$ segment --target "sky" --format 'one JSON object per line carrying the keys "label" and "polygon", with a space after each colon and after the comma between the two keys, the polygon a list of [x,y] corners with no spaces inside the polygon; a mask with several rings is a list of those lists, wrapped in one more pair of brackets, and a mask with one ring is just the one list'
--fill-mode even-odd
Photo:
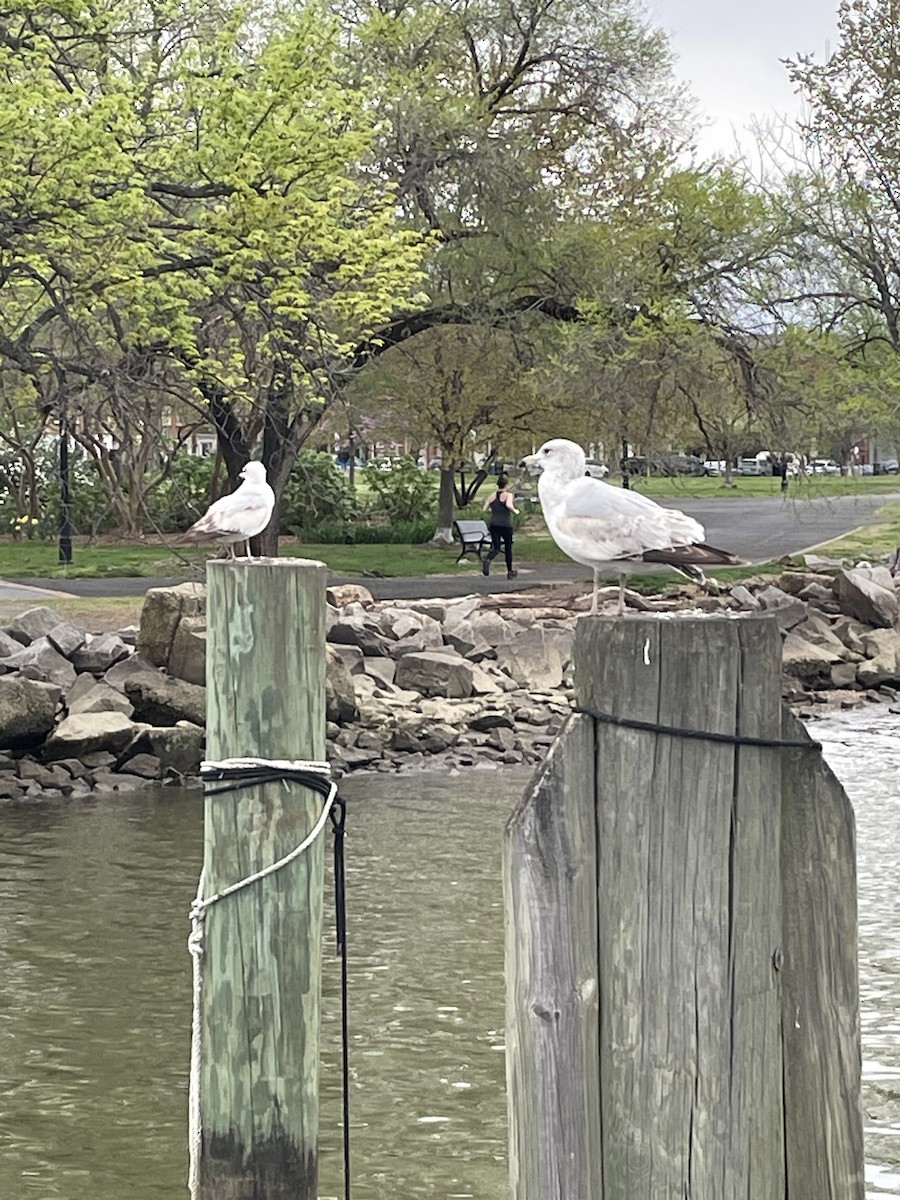
{"label": "sky", "polygon": [[836,45],[836,0],[754,0],[750,3],[724,0],[648,0],[648,16],[669,35],[671,48],[678,57],[675,77],[689,84],[702,113],[711,123],[699,133],[698,146],[703,156],[736,151],[735,131],[745,150],[753,140],[747,129],[755,116],[765,122],[784,115],[795,121],[802,108],[780,59],[808,53],[821,63]]}

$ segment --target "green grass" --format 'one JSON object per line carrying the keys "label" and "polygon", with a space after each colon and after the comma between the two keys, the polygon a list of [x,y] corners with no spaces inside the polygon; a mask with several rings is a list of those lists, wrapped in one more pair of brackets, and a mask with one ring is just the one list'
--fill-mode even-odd
{"label": "green grass", "polygon": [[[71,567],[60,567],[56,542],[0,540],[0,578],[84,578],[202,576],[206,554],[157,542],[139,545],[110,542],[89,546],[85,539],[76,539]],[[479,564],[471,555],[456,565],[457,547],[449,549],[402,545],[328,545],[299,543],[288,536],[281,541],[280,554],[323,560],[331,570],[339,574],[393,577],[477,573]],[[900,545],[900,502],[886,503],[871,523],[823,547],[823,552],[838,557],[878,556]],[[552,541],[539,515],[532,515],[515,536],[514,551],[516,562],[565,563],[570,561]],[[891,477],[850,480],[817,477],[808,484],[820,495],[879,493],[900,488],[900,481]],[[642,481],[657,496],[720,495],[716,479],[661,480]],[[743,494],[765,495],[777,482],[764,478],[742,478]],[[655,575],[645,577],[656,587],[667,577]],[[788,494],[799,499],[807,480]],[[691,490],[663,492],[664,486]],[[740,578],[740,571],[728,573],[727,578]],[[748,573],[760,574],[758,566]],[[848,485],[842,493],[838,485]]]}

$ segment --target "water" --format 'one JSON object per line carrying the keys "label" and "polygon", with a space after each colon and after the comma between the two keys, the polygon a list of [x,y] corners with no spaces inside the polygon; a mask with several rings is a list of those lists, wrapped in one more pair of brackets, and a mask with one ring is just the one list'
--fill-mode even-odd
{"label": "water", "polygon": [[[202,849],[200,795],[170,791],[63,805],[0,810],[0,1198],[14,1200],[167,1200],[184,1195],[190,979],[184,937]],[[503,824],[528,776],[523,771],[474,772],[457,776],[375,777],[348,781],[352,1032],[351,1043],[355,1200],[505,1198],[506,1194],[500,839]],[[900,939],[893,916],[900,849],[895,831],[900,747],[895,721],[880,710],[814,726],[856,806],[860,894],[860,956],[868,1197],[900,1196]],[[326,962],[320,1190],[322,1198],[342,1195],[340,1174],[337,961]]]}

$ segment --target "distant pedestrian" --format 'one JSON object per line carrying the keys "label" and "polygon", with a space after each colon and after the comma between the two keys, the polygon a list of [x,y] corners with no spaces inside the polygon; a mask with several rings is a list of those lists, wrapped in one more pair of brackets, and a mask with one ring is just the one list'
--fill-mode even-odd
{"label": "distant pedestrian", "polygon": [[492,548],[483,561],[482,570],[484,575],[488,576],[490,572],[490,562],[500,553],[501,544],[504,551],[508,579],[514,579],[517,574],[512,565],[512,545],[513,533],[512,514],[518,515],[518,511],[514,506],[514,496],[507,490],[508,476],[503,472],[497,478],[497,490],[488,498],[483,511],[490,511],[489,530],[491,536]]}

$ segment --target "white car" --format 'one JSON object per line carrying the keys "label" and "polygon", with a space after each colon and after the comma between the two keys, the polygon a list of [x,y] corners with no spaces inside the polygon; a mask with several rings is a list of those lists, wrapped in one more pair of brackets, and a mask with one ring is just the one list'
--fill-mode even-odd
{"label": "white car", "polygon": [[594,478],[603,479],[609,474],[609,470],[607,466],[593,458],[586,458],[586,474]]}
{"label": "white car", "polygon": [[809,464],[809,468],[812,474],[835,475],[840,475],[840,467],[835,461],[822,459],[812,459]]}

